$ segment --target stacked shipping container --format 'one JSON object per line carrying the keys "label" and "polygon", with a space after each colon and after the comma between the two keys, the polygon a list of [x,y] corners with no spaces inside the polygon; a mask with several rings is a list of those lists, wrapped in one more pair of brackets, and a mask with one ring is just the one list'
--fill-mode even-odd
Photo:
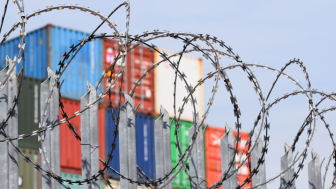
{"label": "stacked shipping container", "polygon": [[[162,105],[168,112],[170,117],[174,117],[174,111],[173,107],[174,99],[174,95],[176,98],[176,113],[178,113],[177,110],[182,106],[184,97],[187,97],[188,93],[185,89],[185,83],[181,81],[177,75],[176,86],[176,94],[173,95],[174,91],[175,73],[174,69],[170,66],[168,61],[166,60],[154,69],[155,83],[154,81],[155,101],[155,115],[160,115],[160,106]],[[198,80],[202,78],[203,67],[201,59],[193,56],[187,55],[183,55],[180,62],[179,68],[180,72],[184,72],[187,78],[185,78],[189,85],[195,86]],[[197,110],[202,117],[204,108],[203,105],[203,87],[202,85],[196,89],[192,96],[197,99],[196,112]],[[184,106],[184,110],[180,118],[182,120],[192,122],[193,120],[193,115],[192,113],[194,110],[190,100],[190,103],[188,103]],[[155,51],[154,56],[154,61],[157,62],[163,60],[158,52]],[[169,56],[176,54],[172,51],[159,49],[160,52],[165,52]],[[180,56],[176,56],[168,59],[176,62],[179,60]]]}
{"label": "stacked shipping container", "polygon": [[[147,48],[142,46],[138,46],[126,55],[126,66],[124,72],[122,91],[129,93],[133,89],[135,85],[135,81],[139,80],[145,70],[148,70],[153,64],[153,53]],[[146,114],[153,114],[154,110],[154,72],[149,72],[136,89],[133,95],[134,102],[135,106],[141,103],[137,111]],[[119,54],[118,50],[120,47],[118,41],[109,39],[104,39],[104,69],[106,70],[111,64],[115,56]],[[119,80],[112,91],[111,96],[112,103],[116,104],[119,100],[119,91],[121,84],[121,77]],[[113,75],[112,79],[114,79],[114,73],[118,72],[120,68],[120,62],[119,60],[114,68]],[[106,75],[105,80],[109,79],[111,75],[111,71]],[[104,101],[108,102],[110,97],[106,96]],[[122,97],[121,105],[124,102]]]}
{"label": "stacked shipping container", "polygon": [[[148,114],[137,113],[135,118],[136,138],[136,153],[137,165],[143,170],[146,175],[152,179],[155,179],[155,167],[154,144],[154,126],[153,117]],[[114,131],[115,125],[112,118],[112,114],[109,108],[106,112],[106,124],[105,128],[106,138],[106,157],[112,148],[111,147],[114,137],[113,133]],[[114,169],[119,172],[120,171],[119,142],[119,134],[116,140],[116,147],[113,153],[113,158],[109,165]],[[114,179],[120,180],[120,176],[116,174],[109,170],[108,169],[107,174]],[[118,109],[113,109],[114,116],[117,117],[118,115]]]}
{"label": "stacked shipping container", "polygon": [[[180,120],[180,124],[178,132],[179,136],[180,148],[182,152],[183,154],[189,145],[188,140],[188,130],[193,126],[193,122],[181,121]],[[178,149],[175,144],[176,144],[175,129],[175,121],[174,121],[171,128],[171,150],[172,166],[174,167],[178,161],[180,156],[179,157],[180,154]],[[184,171],[180,171],[177,176],[177,178],[173,183],[173,187],[176,188],[190,188],[190,182],[188,176]],[[187,163],[189,164],[189,159]],[[171,123],[172,119],[170,119]]]}
{"label": "stacked shipping container", "polygon": [[[47,67],[50,67],[55,73],[59,68],[59,63],[63,58],[64,53],[69,51],[72,44],[77,45],[81,39],[85,39],[90,34],[82,32],[51,25],[46,26],[28,33],[26,37],[26,43],[25,47],[26,51],[25,66],[25,76],[46,80],[47,76]],[[68,67],[60,79],[65,79],[61,89],[62,96],[65,97],[79,100],[87,92],[86,85],[87,80],[94,85],[99,81],[102,71],[102,42],[99,38],[94,41],[87,43],[77,54]],[[18,45],[21,41],[20,37],[8,41],[0,46],[0,71],[7,65],[1,62],[5,62],[6,54],[12,59],[20,52],[17,49]],[[22,63],[17,66],[17,72],[19,72],[23,64]],[[101,93],[101,87],[98,92]]]}
{"label": "stacked shipping container", "polygon": [[[177,75],[176,86],[176,93],[174,94],[175,70],[170,66],[168,61],[166,60],[154,69],[155,83],[154,81],[155,101],[155,110],[154,114],[159,117],[160,113],[160,106],[162,105],[168,112],[170,117],[174,117],[174,110],[173,106],[174,100],[174,96],[176,97],[176,114],[178,109],[182,106],[184,97],[187,97],[188,93],[185,89],[185,83],[181,81]],[[187,76],[186,79],[189,85],[195,86],[198,80],[202,78],[202,61],[200,58],[188,55],[183,55],[180,61],[179,70]],[[179,137],[182,154],[188,146],[188,131],[191,126],[192,128],[193,115],[194,109],[190,102],[184,106],[184,110],[180,118]],[[187,175],[184,171],[180,171],[176,179],[173,183],[173,188],[190,188],[190,182]],[[175,131],[175,122],[173,122],[172,127],[171,134],[172,166],[175,166],[179,158],[179,152],[175,144],[176,140],[174,133]],[[198,111],[201,117],[203,114],[203,86],[199,86],[193,94],[193,97],[197,100],[196,111]],[[154,54],[154,61],[157,62],[163,60],[159,53],[155,51]],[[159,49],[160,52],[165,52],[169,56],[175,54],[175,52],[163,49]],[[179,60],[180,56],[176,56],[168,59],[177,62]]]}
{"label": "stacked shipping container", "polygon": [[[18,108],[18,122],[19,126],[18,131],[19,134],[26,134],[38,129],[38,125],[40,121],[40,86],[43,80],[34,78],[29,78],[27,77],[23,79],[23,86],[24,88],[20,96],[20,102]],[[30,137],[19,140],[19,147],[31,149],[38,150],[41,146],[37,136]]]}
{"label": "stacked shipping container", "polygon": [[[19,167],[19,189],[41,189],[42,187],[40,183],[42,174],[35,169],[33,164],[29,163],[24,160],[23,156],[19,155],[19,163],[18,161]],[[32,161],[36,163],[41,164],[41,158],[39,153],[38,150],[27,149],[25,148],[21,148],[21,151],[29,157]]]}
{"label": "stacked shipping container", "polygon": [[[67,123],[63,123],[65,124],[60,125],[60,141],[61,163],[61,171],[66,172],[76,173],[80,174],[82,169],[81,154],[81,141],[77,140],[74,135],[72,131],[68,128]],[[105,110],[103,106],[99,106],[98,111],[99,143],[99,150],[100,158],[105,161],[105,128],[104,130],[105,124]],[[76,111],[80,110],[80,101],[71,100],[69,99],[61,98],[61,101],[63,104],[65,112],[69,115],[73,115]],[[74,118],[69,121],[74,128],[77,134],[81,137],[81,131],[80,116]],[[58,114],[62,115],[61,107]],[[64,118],[61,115],[60,120]],[[101,168],[104,166],[100,163]]]}
{"label": "stacked shipping container", "polygon": [[[220,179],[222,175],[221,172],[221,164],[220,145],[220,141],[221,137],[225,134],[225,129],[221,128],[213,127],[208,127],[206,131],[205,132],[205,143],[206,165],[206,178],[208,182],[207,185],[209,187]],[[249,171],[246,165],[243,165],[238,171],[238,181],[241,185],[243,183],[245,179],[250,175]],[[239,152],[243,151],[248,138],[249,134],[240,131],[241,141],[238,148]],[[242,159],[246,155],[247,149],[245,149]],[[236,165],[238,165],[238,162],[239,158],[237,155],[236,160]],[[237,131],[234,131],[233,136],[236,137]],[[247,187],[251,187],[251,183],[248,185],[243,187],[243,188]]]}
{"label": "stacked shipping container", "polygon": [[[88,36],[89,34],[55,26],[49,25],[27,34],[26,43],[26,63],[25,72],[24,87],[19,106],[19,134],[28,133],[37,129],[40,117],[39,108],[40,85],[47,77],[46,68],[50,66],[54,72],[59,68],[58,62],[62,59],[63,54],[69,50],[71,45]],[[173,103],[174,81],[175,71],[169,66],[169,62],[165,61],[153,71],[149,72],[135,91],[133,97],[135,106],[140,103],[136,116],[137,160],[138,165],[151,179],[155,179],[154,130],[153,116],[160,115],[160,105],[167,109],[170,116],[174,116]],[[105,39],[88,43],[79,52],[65,72],[62,77],[65,81],[61,89],[62,101],[66,112],[71,115],[80,109],[79,99],[87,92],[86,80],[93,84],[99,81],[102,68],[107,69],[117,54],[120,47],[117,40]],[[81,148],[80,143],[69,129],[67,125],[63,123],[60,127],[61,151],[61,163],[62,175],[70,180],[81,180]],[[135,81],[139,79],[142,74],[152,66],[153,62],[158,62],[162,59],[157,52],[151,52],[147,47],[139,46],[127,54],[124,76],[123,91],[128,93],[135,85]],[[224,129],[209,127],[205,135],[206,174],[209,186],[221,176],[219,145],[218,140],[224,133]],[[110,146],[113,138],[114,123],[112,122],[110,110],[106,110],[108,95],[99,107],[99,132],[100,158],[104,160],[111,148]],[[194,86],[202,76],[202,59],[188,55],[183,55],[179,69],[185,73],[188,84]],[[179,131],[180,145],[182,152],[188,147],[188,129],[192,126],[193,116],[192,117],[193,108],[189,103],[185,105],[181,119]],[[16,55],[19,38],[15,38],[0,46],[0,70],[4,67],[5,54],[12,58]],[[19,141],[19,146],[25,148],[26,152],[32,155],[32,159],[39,161],[36,149],[40,146],[36,136]],[[28,184],[26,180],[36,174],[24,166],[20,166],[21,188],[36,188],[38,185],[35,180]],[[176,108],[181,107],[183,98],[187,95],[184,83],[177,77]],[[173,184],[173,188],[190,188],[188,177],[184,172],[180,172]],[[196,109],[201,117],[203,113],[203,87],[201,86],[192,94],[197,100]],[[174,133],[175,123],[173,123],[171,133],[172,167],[178,162],[179,153],[175,145],[175,138]],[[118,171],[120,170],[119,161],[119,136],[118,138],[113,160],[109,165]],[[112,103],[116,104],[119,96],[120,80],[116,85],[111,94]],[[249,175],[247,167],[241,167],[238,179],[240,183]],[[75,128],[76,132],[80,135],[80,118],[76,117],[70,121]],[[242,133],[242,139],[240,151],[247,137],[247,133]],[[117,175],[108,170],[107,174],[114,179],[119,179]],[[159,49],[170,56],[175,52]],[[120,63],[117,63],[114,73],[120,68]],[[104,79],[104,83],[110,77],[111,71]],[[179,56],[170,59],[177,63]],[[16,68],[19,72],[21,64]],[[101,93],[101,87],[97,93]],[[114,110],[115,116],[118,111]],[[62,119],[61,113],[60,109],[60,119]],[[115,180],[113,182],[119,183]]]}
{"label": "stacked shipping container", "polygon": [[[63,58],[64,53],[68,52],[72,44],[76,45],[80,40],[89,36],[90,34],[52,25],[48,25],[44,27],[28,33],[26,39],[25,77],[23,79],[23,90],[20,96],[20,103],[18,107],[19,123],[19,134],[26,134],[38,129],[38,124],[40,120],[40,85],[47,77],[47,67],[50,67],[55,73],[59,68],[59,63]],[[82,96],[87,93],[86,81],[95,84],[99,81],[103,66],[102,63],[102,41],[98,39],[88,43],[79,51],[62,76],[60,80],[65,79],[60,92],[62,96],[69,99],[61,99],[64,105],[66,111],[69,115],[80,109],[79,101]],[[76,140],[66,124],[62,124],[60,129],[61,157],[61,166],[62,171],[68,171],[72,173],[81,173],[81,150],[80,141]],[[27,189],[36,188],[37,184],[37,180],[32,178],[36,175],[32,166],[24,162],[20,155],[20,189]],[[5,59],[7,54],[12,60],[18,53],[17,48],[22,39],[18,37],[4,43],[0,48],[0,71],[6,66]],[[19,140],[19,147],[23,149],[33,160],[37,160],[37,150],[40,146],[36,136]],[[100,158],[105,160],[105,143],[104,139],[105,135],[104,130],[105,113],[104,106],[99,106]],[[80,136],[80,120],[78,116],[77,118],[71,120],[71,122]],[[17,73],[21,69],[22,63],[17,66]],[[97,93],[101,93],[101,87]],[[60,119],[62,119],[61,112],[60,113]]]}
{"label": "stacked shipping container", "polygon": [[[80,174],[76,174],[64,172],[61,172],[61,177],[64,179],[74,181],[82,180],[82,175]],[[63,183],[67,186],[71,187],[73,189],[82,189],[83,187],[82,185],[74,184],[70,185],[67,183]],[[100,185],[100,189],[104,189],[104,184],[102,180],[101,179]],[[61,188],[61,189],[65,189],[62,185]]]}

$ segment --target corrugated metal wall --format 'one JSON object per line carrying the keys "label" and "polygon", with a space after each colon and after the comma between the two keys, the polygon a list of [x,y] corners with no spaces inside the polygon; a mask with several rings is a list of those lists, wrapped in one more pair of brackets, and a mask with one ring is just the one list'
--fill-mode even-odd
{"label": "corrugated metal wall", "polygon": [[[40,85],[43,81],[42,79],[30,78],[23,78],[23,89],[20,95],[20,101],[18,107],[18,126],[19,124],[18,133],[21,134],[27,134],[38,129],[38,124],[40,120]],[[36,150],[41,146],[37,136],[30,137],[19,140],[19,147],[27,148],[36,149]]]}
{"label": "corrugated metal wall", "polygon": [[[89,42],[84,46],[81,49],[77,54],[68,67],[61,78],[64,78],[65,80],[61,89],[62,96],[67,98],[79,100],[81,97],[87,93],[87,80],[94,86],[99,80],[103,69],[102,64],[101,56],[102,52],[102,43],[100,39],[98,39],[93,42]],[[59,68],[59,61],[62,60],[64,53],[69,51],[72,44],[76,45],[80,40],[86,38],[90,34],[82,32],[60,27],[55,26],[51,26],[51,39],[50,43],[51,51],[51,65],[53,71]],[[101,86],[97,93],[99,94],[102,91]]]}
{"label": "corrugated metal wall", "polygon": [[[42,79],[47,77],[47,36],[46,27],[27,33],[25,49],[26,49],[25,68],[25,76],[37,78]],[[17,37],[4,43],[4,44],[0,46],[0,71],[6,66],[6,54],[12,59],[19,54],[18,45],[21,41],[21,38]],[[18,73],[22,66],[22,61],[16,68]]]}
{"label": "corrugated metal wall", "polygon": [[[137,164],[144,172],[148,176],[152,179],[155,179],[155,172],[154,137],[154,124],[152,115],[137,113],[135,122],[136,126],[136,130]],[[111,112],[108,108],[106,111],[106,129],[105,127],[106,135],[106,157],[111,150],[111,146],[112,140],[114,138],[113,133],[115,125],[114,124],[111,117]],[[116,147],[113,154],[113,159],[111,163],[110,161],[110,166],[119,172],[120,171],[119,144],[119,134],[117,140]],[[106,173],[113,178],[119,179],[119,176],[115,174],[110,170]],[[117,110],[114,110],[114,115],[117,116]]]}

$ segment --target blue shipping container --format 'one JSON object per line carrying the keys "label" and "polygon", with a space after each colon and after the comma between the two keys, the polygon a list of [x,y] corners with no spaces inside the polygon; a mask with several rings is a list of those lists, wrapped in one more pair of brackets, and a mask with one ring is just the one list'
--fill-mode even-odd
{"label": "blue shipping container", "polygon": [[[25,76],[41,79],[47,78],[47,31],[46,27],[40,29],[27,33],[26,40],[25,51],[26,49],[25,64]],[[18,48],[18,44],[21,43],[21,38],[17,37],[6,42],[0,46],[0,70],[6,67],[6,54],[12,59],[16,56],[17,57],[19,52]],[[17,67],[17,74],[23,65],[21,60],[21,63]]]}
{"label": "blue shipping container", "polygon": [[[147,176],[154,180],[155,178],[155,157],[154,152],[155,154],[154,147],[154,124],[152,115],[137,113],[135,122],[136,128],[136,148],[137,164],[143,171]],[[111,117],[111,113],[110,109],[106,109],[106,127],[105,125],[106,136],[105,141],[107,142],[105,146],[106,146],[106,156],[112,149],[111,145],[114,137],[113,133],[115,126],[113,121]],[[116,140],[116,147],[113,153],[113,159],[109,165],[114,169],[119,172],[120,172],[119,144],[119,134]],[[114,173],[109,169],[106,173],[110,176],[115,179],[121,179],[118,175]],[[117,110],[114,108],[113,112],[116,117],[117,115]],[[137,180],[142,181],[141,178]]]}
{"label": "blue shipping container", "polygon": [[[47,26],[37,30],[27,33],[25,49],[26,49],[25,74],[27,76],[42,79],[47,78],[47,67],[50,67],[55,73],[59,68],[59,63],[63,58],[64,53],[69,51],[72,44],[77,45],[81,39],[84,39],[90,35],[86,33],[56,26],[48,25]],[[86,85],[87,81],[94,85],[99,81],[103,70],[102,55],[102,40],[96,39],[95,41],[86,43],[77,54],[61,77],[64,81],[61,90],[62,97],[66,97],[72,99],[79,100],[87,91]],[[5,59],[7,54],[12,60],[19,52],[17,48],[22,39],[18,37],[3,44],[0,48],[0,70],[4,68],[6,64]],[[22,66],[22,61],[18,67],[17,65],[17,74]],[[97,93],[101,93],[102,89],[101,86]]]}

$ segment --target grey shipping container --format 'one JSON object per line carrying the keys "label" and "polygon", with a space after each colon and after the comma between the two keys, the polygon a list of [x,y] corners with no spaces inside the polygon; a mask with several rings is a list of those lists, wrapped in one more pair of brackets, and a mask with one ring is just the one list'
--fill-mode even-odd
{"label": "grey shipping container", "polygon": [[[47,78],[47,67],[49,67],[55,72],[59,70],[59,63],[63,58],[64,53],[70,52],[70,45],[77,45],[79,41],[89,36],[90,34],[66,28],[50,25],[27,33],[25,49],[26,49],[25,74],[28,77],[43,79]],[[103,55],[102,50],[102,40],[97,39],[94,41],[89,42],[81,48],[64,73],[61,78],[65,80],[61,90],[62,97],[66,97],[70,99],[79,100],[87,91],[86,82],[88,81],[94,85],[99,81],[103,69],[102,58]],[[7,54],[12,60],[19,52],[17,49],[18,45],[21,41],[21,37],[18,37],[5,42],[0,48],[0,70],[5,67],[5,59]],[[17,71],[18,73],[23,64],[21,62],[17,67]],[[100,93],[102,90],[102,86],[98,91]],[[71,58],[73,53],[69,54]]]}
{"label": "grey shipping container", "polygon": [[[42,188],[41,185],[41,172],[37,171],[34,167],[33,164],[29,163],[26,162],[21,154],[19,154],[19,189],[38,189]],[[36,150],[21,148],[21,151],[26,155],[34,162],[40,164],[41,164],[40,157],[40,153],[39,155],[38,150]]]}
{"label": "grey shipping container", "polygon": [[[18,113],[18,122],[19,126],[18,130],[19,134],[28,134],[33,131],[38,129],[38,125],[40,118],[40,85],[44,80],[33,78],[29,78],[25,77],[23,80],[23,89],[21,93],[19,98]],[[36,134],[35,136],[28,137],[23,139],[19,140],[19,147],[33,149],[37,150],[40,146],[40,142],[38,142],[38,138]]]}

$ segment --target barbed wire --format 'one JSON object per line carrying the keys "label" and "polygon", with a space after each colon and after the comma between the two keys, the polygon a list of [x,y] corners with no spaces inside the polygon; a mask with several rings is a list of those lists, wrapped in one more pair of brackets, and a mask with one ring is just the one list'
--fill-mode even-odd
{"label": "barbed wire", "polygon": [[[190,156],[197,135],[204,132],[202,126],[208,114],[218,88],[218,83],[221,77],[229,94],[233,107],[234,115],[237,119],[236,126],[237,133],[235,141],[234,155],[221,179],[208,188],[218,188],[242,166],[247,164],[251,173],[243,183],[236,188],[240,188],[251,182],[251,178],[257,173],[260,165],[264,163],[270,136],[268,132],[270,125],[267,119],[268,111],[273,105],[286,98],[300,93],[305,94],[309,104],[310,110],[298,132],[291,147],[293,151],[305,127],[309,125],[306,144],[301,154],[295,158],[288,168],[265,182],[259,184],[253,188],[269,183],[290,169],[301,159],[298,169],[284,188],[290,187],[302,168],[307,155],[307,151],[314,134],[317,114],[323,121],[334,146],[335,144],[329,126],[324,120],[323,114],[329,111],[335,110],[335,107],[319,112],[317,106],[326,99],[334,100],[335,93],[329,94],[310,89],[311,85],[307,71],[302,62],[295,59],[290,61],[280,70],[265,66],[243,62],[238,55],[233,52],[231,47],[209,35],[184,33],[176,32],[172,33],[168,31],[162,32],[156,31],[133,36],[129,35],[130,5],[129,1],[122,3],[106,17],[99,14],[99,11],[92,11],[88,7],[73,5],[47,6],[47,9],[39,10],[29,16],[24,14],[24,3],[21,7],[17,0],[13,0],[17,6],[21,17],[19,23],[15,23],[9,32],[5,34],[0,46],[4,43],[10,34],[20,25],[22,29],[18,57],[13,59],[13,63],[20,63],[22,58],[23,65],[19,73],[21,78],[18,93],[13,102],[7,117],[1,124],[0,128],[4,133],[6,140],[0,140],[0,142],[9,142],[23,156],[25,161],[33,164],[36,169],[45,172],[47,176],[55,179],[63,186],[67,188],[63,183],[76,184],[87,184],[101,176],[111,188],[110,182],[104,176],[105,169],[109,169],[130,182],[152,188],[152,186],[162,188],[174,180],[180,171],[184,171],[195,186],[202,188],[189,176],[187,161]],[[25,51],[25,24],[29,18],[39,15],[44,12],[65,9],[79,10],[90,13],[95,16],[99,16],[103,21],[87,38],[80,40],[80,43],[71,45],[69,51],[63,55],[63,59],[59,63],[59,68],[56,72],[56,80],[47,98],[50,99],[53,92],[61,88],[60,78],[73,59],[84,45],[97,39],[111,38],[120,40],[120,51],[111,64],[102,74],[100,79],[96,86],[97,90],[100,86],[107,73],[111,72],[107,85],[106,90],[99,94],[94,102],[87,104],[85,108],[76,112],[72,116],[68,116],[61,101],[61,94],[59,101],[63,119],[58,123],[49,125],[40,125],[39,129],[27,134],[22,134],[18,136],[8,136],[5,130],[7,123],[19,101],[19,97],[23,87],[22,82],[24,75]],[[138,167],[138,175],[142,182],[130,179],[112,169],[109,164],[113,159],[112,153],[115,149],[118,132],[122,92],[123,75],[125,64],[125,55],[131,51],[140,44],[159,54],[162,60],[153,64],[150,69],[146,70],[136,82],[133,89],[128,93],[132,96],[144,77],[164,61],[168,61],[175,72],[173,99],[174,116],[170,124],[175,120],[175,129],[176,147],[180,156],[175,166],[162,178],[157,178],[154,182]],[[108,155],[107,161],[100,160],[105,167],[89,178],[82,181],[71,181],[54,174],[48,165],[49,170],[45,170],[38,164],[34,162],[11,142],[36,135],[41,135],[42,157],[46,160],[43,142],[43,133],[65,123],[78,140],[82,140],[69,121],[73,118],[78,116],[105,97],[109,96],[108,106],[111,112],[111,117],[115,125],[114,136],[111,144],[112,148]],[[244,148],[239,157],[239,163],[236,169],[235,163],[236,155],[239,154],[238,145],[240,141],[240,134],[241,124],[239,120],[241,113],[237,103],[237,99],[233,92],[232,84],[225,70],[236,68],[240,67],[248,76],[259,96],[261,108]],[[196,120],[199,116],[196,107],[196,99],[193,95],[196,89],[213,76],[215,76],[215,84],[205,112],[199,125],[194,131],[192,139],[183,153],[181,149],[178,132],[180,122],[180,118],[185,106],[190,99],[193,110],[192,114],[194,118],[193,125],[197,125]],[[204,79],[200,79],[193,88],[185,79],[186,75],[179,68],[183,55],[195,51],[201,52],[204,57],[211,62],[216,71],[208,73]],[[285,95],[266,106],[267,101],[278,79],[282,75],[293,81],[302,90]],[[262,90],[257,78],[250,67],[260,67],[279,72],[266,98],[262,95]],[[169,56],[154,45],[147,42],[164,37],[170,37],[183,41],[185,44],[182,51]],[[252,144],[252,137],[260,120],[256,141],[260,138],[261,132],[265,129],[264,141],[261,154],[256,167],[251,171],[251,164],[249,160],[256,143]],[[304,89],[299,83],[283,71],[290,65],[295,63],[299,64],[306,76],[308,83],[308,90]],[[116,29],[116,25],[108,20],[122,5],[126,7],[127,15],[125,36]],[[183,100],[181,107],[176,113],[176,87],[177,75],[184,83],[188,94]],[[114,116],[111,95],[111,90],[120,78],[121,84],[119,91],[119,100],[117,106],[117,117]],[[106,22],[114,31],[114,35],[101,34],[101,36],[94,36],[95,32]],[[227,56],[239,64],[223,68],[219,63],[220,55]],[[314,106],[312,96],[317,93],[325,96]],[[8,77],[0,83],[0,90],[4,87],[9,77],[15,70],[13,66],[8,72]],[[43,124],[48,105],[48,99],[43,106],[41,124]],[[198,40],[204,42],[210,49],[202,48],[194,42]],[[212,43],[217,43],[228,52],[217,50]],[[121,65],[114,75],[115,64],[121,59]],[[245,159],[240,159],[246,148],[248,149]],[[8,1],[7,0],[0,30],[6,13]],[[177,63],[171,61],[171,57],[178,57]],[[333,149],[334,158],[336,164],[336,156],[335,149]],[[214,53],[214,58],[212,58],[210,53]],[[187,49],[190,45],[194,49]],[[188,37],[193,37],[189,41]],[[331,161],[331,157],[326,167]],[[324,175],[323,187],[325,179]],[[325,175],[328,169],[326,168]]]}

